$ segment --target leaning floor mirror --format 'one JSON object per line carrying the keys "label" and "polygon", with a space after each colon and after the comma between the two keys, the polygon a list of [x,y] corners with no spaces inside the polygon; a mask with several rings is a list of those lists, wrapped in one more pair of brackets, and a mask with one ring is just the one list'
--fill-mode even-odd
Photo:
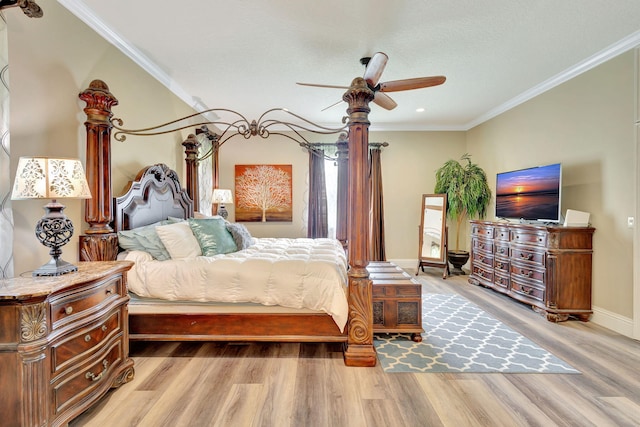
{"label": "leaning floor mirror", "polygon": [[446,194],[422,194],[422,203],[421,222],[419,228],[419,243],[418,268],[415,275],[418,275],[420,271],[425,272],[424,267],[442,267],[444,280],[450,273],[447,258],[448,236],[446,221]]}

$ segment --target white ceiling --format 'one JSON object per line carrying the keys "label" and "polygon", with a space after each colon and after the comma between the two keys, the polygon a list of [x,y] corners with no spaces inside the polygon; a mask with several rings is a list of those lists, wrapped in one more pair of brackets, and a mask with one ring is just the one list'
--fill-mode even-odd
{"label": "white ceiling", "polygon": [[298,86],[296,81],[347,86],[365,70],[358,60],[380,50],[390,57],[380,81],[444,74],[448,80],[441,86],[389,94],[399,105],[390,112],[373,104],[370,116],[372,130],[463,130],[468,129],[606,60],[640,44],[640,0],[457,0],[329,0],[315,1],[263,0],[199,1],[181,2],[162,0],[57,0],[64,6],[142,66],[185,101],[199,110],[206,108],[230,108],[253,120],[270,108],[283,107],[316,123],[340,128],[346,103],[321,111],[342,98],[343,90]]}

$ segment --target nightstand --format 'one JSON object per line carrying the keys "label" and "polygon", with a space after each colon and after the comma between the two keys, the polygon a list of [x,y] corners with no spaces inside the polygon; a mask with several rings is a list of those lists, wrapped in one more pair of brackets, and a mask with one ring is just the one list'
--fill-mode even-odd
{"label": "nightstand", "polygon": [[133,264],[128,261],[80,262],[78,271],[55,277],[24,277],[0,280],[0,389],[0,410],[3,426],[35,426],[64,425],[92,405],[112,387],[117,387],[131,380],[134,376],[133,361],[129,356],[128,321],[126,274]]}

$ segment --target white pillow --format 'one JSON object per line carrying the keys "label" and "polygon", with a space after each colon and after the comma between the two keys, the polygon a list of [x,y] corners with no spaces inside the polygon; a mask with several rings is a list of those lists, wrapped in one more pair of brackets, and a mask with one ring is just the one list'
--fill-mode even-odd
{"label": "white pillow", "polygon": [[160,239],[169,253],[172,259],[190,258],[202,255],[201,249],[198,242],[191,229],[187,221],[171,224],[156,227],[156,231]]}

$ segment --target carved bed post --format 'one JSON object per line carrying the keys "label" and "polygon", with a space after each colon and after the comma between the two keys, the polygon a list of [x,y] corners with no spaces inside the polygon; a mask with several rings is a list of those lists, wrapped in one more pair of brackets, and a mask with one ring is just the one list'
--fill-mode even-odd
{"label": "carved bed post", "polygon": [[85,112],[87,116],[86,127],[86,172],[88,184],[92,194],[92,198],[85,201],[85,221],[90,225],[84,235],[80,235],[79,257],[81,261],[102,261],[115,260],[118,250],[117,235],[110,225],[113,219],[113,214],[111,178],[111,125],[109,121],[112,115],[111,107],[118,104],[118,100],[110,93],[107,84],[100,80],[95,80],[90,83],[89,88],[79,94],[80,99],[86,102]]}
{"label": "carved bed post", "polygon": [[348,175],[349,171],[348,166],[348,143],[347,134],[341,133],[336,143],[337,149],[337,163],[338,167],[337,174],[337,215],[336,238],[341,242],[343,247],[347,248],[349,236],[347,224],[349,213],[348,194],[349,184]]}
{"label": "carved bed post", "polygon": [[182,144],[185,148],[186,176],[186,189],[187,193],[193,202],[193,207],[194,211],[199,211],[199,197],[198,166],[197,158],[198,156],[198,149],[200,144],[194,134],[189,134],[186,140]]}
{"label": "carved bed post", "polygon": [[373,100],[374,94],[368,87],[362,77],[354,79],[349,89],[342,97],[348,103],[349,125],[348,150],[349,184],[348,252],[349,256],[349,311],[347,347],[344,353],[345,364],[349,366],[376,366],[376,354],[373,341],[372,285],[367,269],[369,254],[369,202],[368,179],[368,130],[369,126],[368,115],[370,111],[369,102]]}

